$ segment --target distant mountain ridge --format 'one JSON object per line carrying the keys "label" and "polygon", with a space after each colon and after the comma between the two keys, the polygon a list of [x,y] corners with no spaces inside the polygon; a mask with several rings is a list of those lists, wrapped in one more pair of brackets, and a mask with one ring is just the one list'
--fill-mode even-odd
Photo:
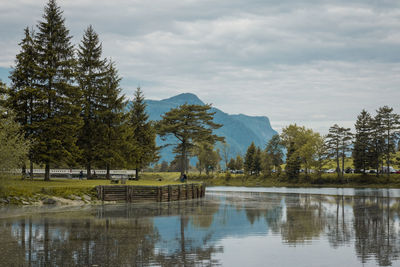
{"label": "distant mountain ridge", "polygon": [[[217,108],[213,107],[211,111],[215,112],[214,118],[214,122],[224,125],[221,128],[216,130],[215,134],[225,137],[226,142],[230,145],[230,157],[235,157],[239,154],[244,156],[249,145],[254,141],[255,145],[264,148],[266,143],[277,133],[271,126],[268,117],[264,116],[248,116],[243,114],[233,115],[225,113]],[[167,99],[159,100],[146,100],[147,106],[146,110],[149,115],[149,120],[157,121],[161,119],[161,115],[173,108],[175,108],[186,103],[189,104],[204,105],[205,103],[192,93],[183,93]],[[172,152],[172,147],[166,147],[160,153],[161,157],[160,162],[165,159],[168,163],[173,160],[174,156]],[[161,146],[167,143],[177,142],[171,136],[167,141],[163,141],[157,136],[157,145]],[[196,161],[191,160],[192,164]]]}

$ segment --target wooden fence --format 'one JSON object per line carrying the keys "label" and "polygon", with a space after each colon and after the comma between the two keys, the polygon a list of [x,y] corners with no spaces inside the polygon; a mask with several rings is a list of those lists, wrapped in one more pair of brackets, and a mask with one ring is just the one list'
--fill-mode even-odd
{"label": "wooden fence", "polygon": [[165,202],[200,198],[205,196],[205,184],[201,183],[192,183],[190,184],[185,184],[161,186],[146,186],[124,185],[100,185],[96,187],[98,199],[104,201],[115,201],[138,202]]}

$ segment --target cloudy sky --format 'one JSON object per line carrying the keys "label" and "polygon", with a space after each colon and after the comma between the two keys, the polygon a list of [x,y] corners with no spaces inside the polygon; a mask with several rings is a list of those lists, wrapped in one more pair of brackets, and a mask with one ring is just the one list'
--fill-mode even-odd
{"label": "cloudy sky", "polygon": [[[124,93],[130,98],[137,85],[141,86],[147,98],[161,99],[185,92],[195,93],[204,101],[228,113],[268,116],[274,128],[278,130],[291,123],[297,123],[324,133],[334,123],[351,127],[358,113],[364,108],[373,113],[379,106],[390,105],[400,114],[400,1],[394,0],[207,0],[58,0],[75,43],[79,43],[85,28],[91,23],[102,41],[104,56],[110,57],[116,62],[123,80]],[[46,0],[0,0],[0,76],[4,80],[18,50],[24,27],[35,26],[42,16]]]}

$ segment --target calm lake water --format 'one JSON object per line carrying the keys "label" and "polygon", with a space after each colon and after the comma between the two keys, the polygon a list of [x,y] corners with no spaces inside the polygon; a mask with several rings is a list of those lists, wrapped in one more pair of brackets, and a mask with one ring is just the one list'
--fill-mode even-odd
{"label": "calm lake water", "polygon": [[171,203],[102,205],[98,206],[35,208],[31,207],[19,208],[8,207],[0,209],[0,266],[219,266],[400,266],[400,189],[358,189],[252,188],[208,187],[205,199]]}

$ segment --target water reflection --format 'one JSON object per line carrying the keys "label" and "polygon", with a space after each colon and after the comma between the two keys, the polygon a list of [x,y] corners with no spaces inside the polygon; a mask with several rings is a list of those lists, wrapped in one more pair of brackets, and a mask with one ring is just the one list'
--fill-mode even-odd
{"label": "water reflection", "polygon": [[[380,190],[375,196],[362,192],[351,195],[316,195],[300,193],[228,192],[211,192],[202,200],[171,203],[130,205],[110,205],[96,206],[84,209],[59,212],[35,211],[36,213],[0,219],[0,265],[9,266],[191,266],[238,265],[238,260],[251,256],[244,251],[253,251],[248,266],[264,266],[272,254],[278,257],[280,266],[318,266],[318,260],[325,260],[325,266],[337,266],[339,258],[349,266],[387,266],[400,264],[399,260],[400,250],[399,198],[387,197],[385,190]],[[298,256],[309,255],[313,257],[304,257],[299,263]],[[239,242],[241,246],[233,246],[234,242]],[[316,251],[315,255],[309,251]]]}

